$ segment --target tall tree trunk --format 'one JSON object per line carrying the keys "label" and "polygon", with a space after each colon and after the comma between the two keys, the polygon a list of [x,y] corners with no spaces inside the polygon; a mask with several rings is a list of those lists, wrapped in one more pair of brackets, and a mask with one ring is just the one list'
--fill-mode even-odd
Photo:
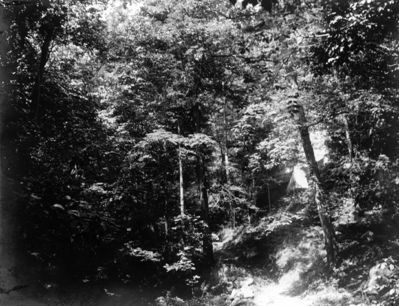
{"label": "tall tree trunk", "polygon": [[180,144],[178,149],[179,151],[178,155],[179,171],[179,186],[180,204],[180,213],[182,217],[185,215],[184,195],[184,189],[183,172],[182,159],[181,155],[181,151]]}
{"label": "tall tree trunk", "polygon": [[32,95],[32,109],[34,112],[34,116],[37,117],[38,115],[40,104],[40,92],[46,63],[47,63],[50,53],[50,47],[53,37],[53,29],[51,29],[45,35],[43,43],[41,47],[41,51],[37,73]]}
{"label": "tall tree trunk", "polygon": [[330,267],[334,266],[336,263],[337,248],[335,238],[335,231],[332,223],[326,198],[322,183],[319,169],[315,157],[313,147],[311,142],[306,118],[303,107],[302,105],[298,105],[297,111],[299,128],[303,147],[308,165],[310,169],[313,182],[315,186],[315,201],[320,221],[324,234],[326,253],[327,251],[327,262]]}
{"label": "tall tree trunk", "polygon": [[201,203],[201,208],[203,224],[204,228],[203,229],[203,252],[206,262],[210,263],[214,263],[213,249],[211,232],[209,224],[209,209],[208,188],[208,184],[206,176],[206,165],[204,159],[200,157],[199,162],[199,171],[198,175],[199,183],[201,191],[200,195]]}
{"label": "tall tree trunk", "polygon": [[[183,169],[181,151],[181,147],[179,143],[178,150],[178,155],[179,175],[179,188],[180,208],[180,215],[183,217],[185,214],[184,195],[184,188],[183,173]],[[178,124],[178,133],[180,136],[180,124]]]}

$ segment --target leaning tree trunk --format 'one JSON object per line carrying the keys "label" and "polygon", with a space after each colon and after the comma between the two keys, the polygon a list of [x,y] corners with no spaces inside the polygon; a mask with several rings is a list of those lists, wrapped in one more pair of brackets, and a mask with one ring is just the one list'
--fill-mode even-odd
{"label": "leaning tree trunk", "polygon": [[335,231],[332,223],[328,205],[319,170],[315,157],[313,147],[310,139],[309,130],[304,110],[302,105],[297,105],[297,110],[298,122],[301,139],[307,162],[309,166],[315,187],[315,201],[320,221],[324,234],[326,253],[327,251],[327,262],[330,267],[334,266],[336,263],[337,248],[335,238]]}

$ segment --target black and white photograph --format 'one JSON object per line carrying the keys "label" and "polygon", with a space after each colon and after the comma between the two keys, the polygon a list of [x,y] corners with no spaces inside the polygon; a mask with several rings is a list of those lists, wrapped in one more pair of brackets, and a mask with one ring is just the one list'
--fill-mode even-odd
{"label": "black and white photograph", "polygon": [[0,0],[0,306],[399,306],[399,0]]}

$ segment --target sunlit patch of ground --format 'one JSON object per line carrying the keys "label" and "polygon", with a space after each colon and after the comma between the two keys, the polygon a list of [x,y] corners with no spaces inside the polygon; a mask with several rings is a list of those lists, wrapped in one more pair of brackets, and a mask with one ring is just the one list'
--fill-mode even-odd
{"label": "sunlit patch of ground", "polygon": [[273,283],[258,289],[260,290],[255,293],[254,301],[255,305],[260,305],[264,306],[269,305],[276,305],[295,306],[303,304],[301,298],[288,296],[283,293],[283,289],[279,283]]}
{"label": "sunlit patch of ground", "polygon": [[311,292],[307,292],[299,296],[289,296],[283,291],[286,285],[280,283],[275,283],[259,288],[259,291],[255,293],[255,296],[253,301],[255,305],[260,306],[284,305],[285,306],[307,306],[330,305],[348,305],[351,298],[350,293],[342,289],[338,289],[332,286],[328,286],[320,290]]}
{"label": "sunlit patch of ground", "polygon": [[[249,271],[240,270],[239,273],[226,273],[225,282],[234,279],[236,284],[232,290],[228,302],[232,305],[255,305],[260,306],[279,305],[290,306],[349,305],[362,305],[354,302],[351,293],[341,288],[335,283],[331,281],[326,281],[325,272],[325,254],[322,231],[321,227],[317,226],[310,227],[305,229],[294,226],[291,231],[278,246],[274,255],[274,261],[280,276],[276,280],[269,279],[266,270],[263,276],[255,276]],[[223,238],[231,242],[237,246],[241,244],[234,240],[244,239],[243,230],[237,230],[236,234],[226,230],[223,234]],[[270,224],[267,228],[278,229]],[[221,242],[219,248],[225,246]],[[234,277],[228,274],[236,274]],[[284,219],[279,219],[281,223]]]}

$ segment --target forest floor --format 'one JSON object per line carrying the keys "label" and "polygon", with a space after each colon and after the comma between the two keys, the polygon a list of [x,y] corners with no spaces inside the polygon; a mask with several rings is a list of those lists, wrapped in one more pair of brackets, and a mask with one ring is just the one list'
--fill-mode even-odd
{"label": "forest floor", "polygon": [[[229,293],[225,297],[225,305],[250,305],[257,306],[280,305],[301,305],[305,306],[330,305],[398,305],[399,279],[399,249],[397,236],[393,234],[398,222],[380,224],[380,211],[375,211],[355,221],[350,211],[342,212],[337,210],[338,216],[335,223],[340,252],[340,261],[338,267],[327,273],[322,230],[317,224],[317,219],[306,208],[293,211],[282,209],[264,219],[256,226],[246,226],[234,230],[226,229],[221,233],[222,241],[216,244],[216,252],[220,259],[219,280],[225,283]],[[214,303],[211,298],[208,304],[222,305],[219,295]]]}
{"label": "forest floor", "polygon": [[135,289],[125,285],[108,283],[98,284],[75,283],[66,285],[52,284],[38,284],[22,289],[0,294],[0,306],[83,305],[119,306],[136,305],[185,305],[189,306],[210,305],[240,305],[265,306],[282,305],[287,306],[348,305],[395,305],[399,291],[399,267],[398,263],[399,247],[399,240],[389,236],[386,231],[379,232],[379,227],[369,222],[352,223],[347,220],[335,224],[338,230],[341,254],[340,266],[328,275],[325,268],[325,255],[322,230],[317,224],[317,218],[305,208],[292,211],[292,205],[290,209],[281,209],[263,218],[256,224],[241,226],[234,229],[225,227],[219,234],[219,240],[214,242],[217,263],[208,285],[204,286],[200,297],[184,300],[175,296],[162,296],[162,291]]}

